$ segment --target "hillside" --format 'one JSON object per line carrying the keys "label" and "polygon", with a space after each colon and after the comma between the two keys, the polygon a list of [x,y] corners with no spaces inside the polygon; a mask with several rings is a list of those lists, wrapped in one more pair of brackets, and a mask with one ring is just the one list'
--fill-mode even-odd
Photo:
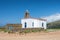
{"label": "hillside", "polygon": [[53,28],[51,29],[55,28],[59,29],[60,27],[60,20],[56,21],[55,21],[47,24],[47,28]]}

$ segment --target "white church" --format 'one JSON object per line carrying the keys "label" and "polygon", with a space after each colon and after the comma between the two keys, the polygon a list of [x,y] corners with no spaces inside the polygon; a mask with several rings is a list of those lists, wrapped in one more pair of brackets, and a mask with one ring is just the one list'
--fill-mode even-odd
{"label": "white church", "polygon": [[33,18],[29,15],[29,11],[27,10],[26,9],[25,16],[25,17],[21,19],[22,28],[40,28],[47,29],[47,25],[46,22],[47,20],[46,19],[38,18]]}

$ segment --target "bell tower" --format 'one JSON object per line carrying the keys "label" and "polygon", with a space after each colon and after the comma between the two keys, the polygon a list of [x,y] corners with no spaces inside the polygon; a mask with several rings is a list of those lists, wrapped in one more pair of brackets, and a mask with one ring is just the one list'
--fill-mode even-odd
{"label": "bell tower", "polygon": [[26,10],[24,18],[30,18],[29,12],[30,11]]}

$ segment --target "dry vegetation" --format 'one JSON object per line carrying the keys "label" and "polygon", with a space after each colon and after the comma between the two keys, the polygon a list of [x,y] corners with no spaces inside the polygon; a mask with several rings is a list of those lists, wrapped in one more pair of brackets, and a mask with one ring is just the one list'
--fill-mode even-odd
{"label": "dry vegetation", "polygon": [[47,31],[43,31],[37,32],[33,32],[25,34],[15,33],[10,33],[10,34],[6,32],[1,31],[0,34],[0,40],[60,40],[60,30],[51,30]]}

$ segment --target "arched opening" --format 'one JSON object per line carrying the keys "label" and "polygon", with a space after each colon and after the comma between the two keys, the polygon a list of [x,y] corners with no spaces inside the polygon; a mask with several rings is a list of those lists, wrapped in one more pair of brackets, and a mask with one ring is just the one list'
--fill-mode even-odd
{"label": "arched opening", "polygon": [[32,22],[32,26],[34,27],[34,22]]}
{"label": "arched opening", "polygon": [[25,21],[25,29],[27,27],[27,23]]}
{"label": "arched opening", "polygon": [[42,27],[44,27],[44,23],[42,23]]}

